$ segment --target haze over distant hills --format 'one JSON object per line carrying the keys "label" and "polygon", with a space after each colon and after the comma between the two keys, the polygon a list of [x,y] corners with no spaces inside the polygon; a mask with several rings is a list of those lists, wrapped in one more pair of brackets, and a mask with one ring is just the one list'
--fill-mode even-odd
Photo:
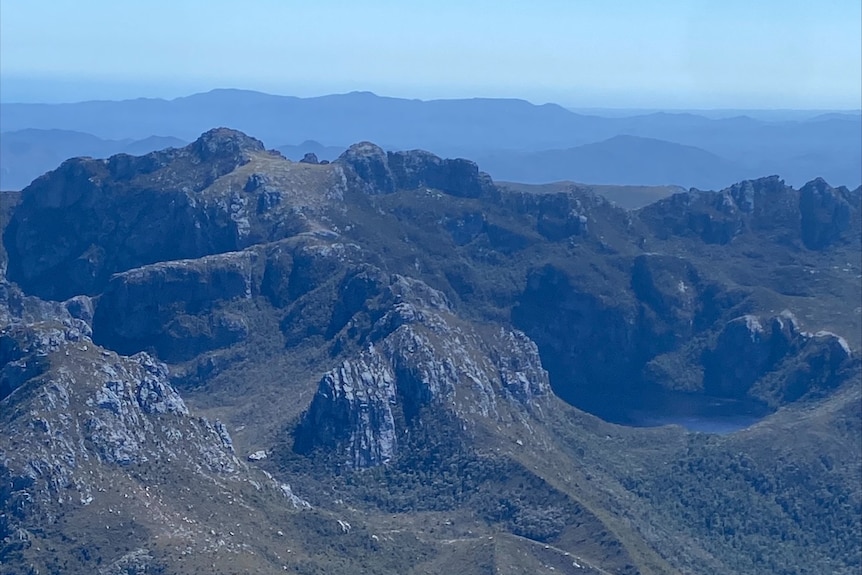
{"label": "haze over distant hills", "polygon": [[575,113],[615,118],[619,118],[651,114],[664,112],[668,113],[691,114],[711,119],[725,119],[746,116],[757,120],[768,121],[802,121],[820,119],[827,117],[857,117],[862,115],[862,110],[794,109],[750,109],[738,108],[688,109],[636,108],[608,108],[586,107],[570,107],[566,108]]}
{"label": "haze over distant hills", "polygon": [[606,140],[566,149],[534,152],[500,152],[476,158],[481,166],[496,177],[519,182],[534,183],[564,180],[576,173],[579,181],[628,185],[661,185],[671,182],[682,182],[686,185],[701,188],[720,188],[728,176],[735,173],[741,180],[751,169],[740,163],[733,162],[699,148],[656,139],[625,135],[618,135]]}
{"label": "haze over distant hills", "polygon": [[[19,189],[69,155],[106,156],[116,152],[141,153],[167,145],[180,145],[213,126],[226,126],[259,135],[268,146],[280,149],[289,157],[301,157],[306,150],[328,160],[352,143],[365,140],[379,142],[389,149],[423,149],[445,156],[474,157],[493,177],[537,183],[568,180],[600,184],[634,183],[718,188],[747,177],[778,174],[796,186],[818,176],[853,188],[862,182],[862,118],[857,113],[821,113],[795,120],[770,120],[768,113],[753,117],[658,112],[622,117],[611,117],[577,113],[554,104],[536,105],[516,99],[411,100],[378,96],[367,91],[308,98],[281,96],[241,90],[215,90],[172,100],[144,99],[56,104],[0,104],[0,124],[3,128],[0,188]],[[175,140],[145,143],[154,134]],[[53,130],[40,133],[22,130]]]}
{"label": "haze over distant hills", "polygon": [[137,140],[130,139],[114,140],[103,139],[87,133],[65,130],[26,129],[13,132],[5,132],[0,135],[0,189],[21,189],[38,176],[56,167],[68,158],[81,156],[106,157],[120,153],[135,155],[142,155],[156,150],[184,145],[185,141],[169,136],[151,136]]}

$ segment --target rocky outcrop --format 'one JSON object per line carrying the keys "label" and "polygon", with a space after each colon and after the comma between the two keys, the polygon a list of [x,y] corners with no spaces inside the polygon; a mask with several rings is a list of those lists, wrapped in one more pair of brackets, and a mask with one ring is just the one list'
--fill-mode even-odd
{"label": "rocky outcrop", "polygon": [[767,374],[753,386],[749,394],[773,407],[789,404],[796,401],[822,399],[841,386],[848,383],[859,382],[862,373],[860,357],[852,351],[844,338],[832,332],[823,330],[813,333],[807,332],[803,333],[803,344],[797,353],[788,355],[772,372]]}
{"label": "rocky outcrop", "polygon": [[[9,371],[17,371],[18,385],[3,394],[2,423],[8,437],[15,437],[17,449],[3,453],[3,474],[20,487],[4,494],[1,503],[26,498],[48,504],[58,500],[86,504],[96,496],[97,489],[89,477],[94,464],[127,466],[147,462],[188,461],[208,472],[234,474],[242,467],[232,453],[223,428],[190,416],[188,408],[169,383],[167,368],[146,354],[122,357],[99,348],[79,331],[55,321],[36,324],[13,324],[0,334],[7,355],[3,372],[4,382],[9,383]],[[10,352],[20,359],[7,357]]]}
{"label": "rocky outcrop", "polygon": [[822,331],[813,334],[802,330],[791,312],[785,311],[777,316],[766,319],[753,315],[745,315],[728,322],[721,331],[714,346],[704,352],[704,390],[711,395],[736,399],[749,397],[763,401],[773,407],[832,389],[844,382],[854,363],[858,363],[844,339],[830,332]]}
{"label": "rocky outcrop", "polygon": [[[89,336],[90,301],[81,297],[62,303],[42,302],[3,281],[0,299],[0,454],[0,553],[12,565],[26,565],[23,555],[31,546],[38,554],[44,527],[58,524],[58,518],[85,515],[87,526],[98,520],[101,530],[118,529],[121,540],[129,534],[136,545],[149,545],[150,533],[135,530],[141,521],[154,525],[169,538],[181,532],[204,544],[207,533],[216,533],[188,517],[195,506],[187,498],[190,489],[178,486],[187,481],[206,494],[194,503],[210,501],[216,494],[245,486],[271,498],[279,505],[308,506],[289,487],[264,474],[253,472],[235,456],[231,436],[223,423],[195,416],[169,381],[168,367],[144,352],[126,358],[96,345]],[[120,547],[113,548],[79,556],[84,571],[106,558],[101,568],[104,573],[146,572],[162,563],[143,548],[120,555]],[[175,506],[171,499],[179,496],[183,503]],[[118,522],[102,517],[116,513]],[[87,516],[89,505],[96,509]]]}
{"label": "rocky outcrop", "polygon": [[450,195],[461,197],[480,197],[492,187],[492,180],[487,174],[480,172],[476,163],[465,159],[442,159],[432,154],[419,150],[405,152],[389,152],[387,155],[397,188],[409,190],[423,187],[441,191]]}
{"label": "rocky outcrop", "polygon": [[858,228],[861,207],[858,199],[854,202],[851,193],[845,188],[832,188],[823,179],[819,178],[802,187],[799,192],[799,208],[802,240],[808,249],[821,250],[847,237],[855,220]]}
{"label": "rocky outcrop", "polygon": [[49,368],[49,363],[46,358],[48,352],[57,350],[64,341],[79,341],[83,336],[78,326],[53,322],[44,326],[39,330],[29,329],[19,324],[14,324],[3,329],[0,333],[0,380],[0,400],[6,398],[30,380],[45,373]]}
{"label": "rocky outcrop", "polygon": [[397,434],[393,409],[397,408],[395,374],[376,348],[370,347],[365,353],[352,360],[347,360],[322,378],[316,395],[296,434],[295,448],[297,452],[308,453],[320,447],[336,450],[349,466],[360,468],[386,463],[395,455]]}
{"label": "rocky outcrop", "polygon": [[706,243],[728,244],[741,234],[748,232],[768,233],[784,243],[800,243],[810,250],[822,250],[834,244],[858,239],[862,206],[846,188],[833,188],[820,178],[809,182],[798,191],[786,185],[776,176],[754,180],[747,180],[733,185],[719,192],[705,192],[694,190],[672,196],[639,210],[639,215],[658,237],[666,238],[671,236],[698,237]]}
{"label": "rocky outcrop", "polygon": [[[91,336],[92,306],[89,298],[80,297],[64,302],[45,302],[31,296],[24,295],[18,287],[8,282],[0,276],[0,400],[10,395],[28,381],[44,373],[49,367],[48,354],[56,351],[64,342],[85,340]],[[31,328],[33,324],[39,325],[40,329]]]}
{"label": "rocky outcrop", "polygon": [[719,335],[714,347],[706,351],[704,359],[705,371],[704,377],[705,389],[712,395],[727,397],[743,397],[755,382],[772,369],[790,352],[797,351],[804,339],[792,314],[787,313],[764,323],[760,318],[754,315],[746,315],[735,319],[727,323]]}
{"label": "rocky outcrop", "polygon": [[36,297],[27,295],[16,285],[8,281],[0,274],[0,326],[13,326],[19,324],[30,324],[51,321],[56,321],[78,330],[85,335],[91,335],[93,308],[92,300],[85,296],[77,296],[64,302],[56,302],[44,301]]}
{"label": "rocky outcrop", "polygon": [[383,464],[398,455],[399,441],[426,408],[450,410],[459,416],[477,416],[496,422],[522,421],[541,410],[541,400],[549,393],[549,384],[535,345],[522,333],[505,330],[481,335],[455,321],[443,295],[419,282],[396,276],[389,288],[391,307],[373,326],[372,339],[365,349],[322,377],[316,395],[295,432],[295,450],[305,454],[321,448],[335,453],[341,465],[360,468]]}
{"label": "rocky outcrop", "polygon": [[737,236],[761,222],[770,222],[777,214],[779,221],[788,218],[787,213],[794,213],[795,209],[788,206],[788,198],[792,201],[792,189],[776,176],[744,181],[718,192],[703,192],[695,190],[674,195],[643,208],[639,213],[658,237],[680,236],[697,237],[708,244],[728,244]]}
{"label": "rocky outcrop", "polygon": [[8,276],[31,293],[50,299],[63,299],[76,295],[97,293],[113,273],[160,261],[195,257],[237,249],[241,244],[239,226],[228,209],[222,210],[218,204],[209,206],[198,194],[219,178],[248,162],[251,154],[262,152],[262,144],[237,132],[214,129],[186,148],[156,152],[142,157],[116,156],[108,160],[72,159],[35,181],[22,192],[22,201],[5,231],[4,242],[9,253]]}
{"label": "rocky outcrop", "polygon": [[163,261],[189,259],[238,250],[263,241],[273,241],[318,227],[314,221],[315,214],[339,202],[345,186],[344,173],[336,166],[321,166],[298,174],[288,170],[289,161],[274,153],[266,152],[260,142],[233,130],[219,129],[208,132],[189,146],[136,157],[121,155],[105,160],[74,158],[27,186],[3,236],[8,255],[8,276],[29,293],[48,299],[62,300],[79,294],[94,295],[104,289],[112,274]]}
{"label": "rocky outcrop", "polygon": [[698,237],[705,243],[726,244],[745,231],[765,227],[782,226],[798,218],[795,191],[777,176],[743,181],[718,192],[691,190],[654,203],[640,210],[639,215],[658,237],[666,238],[671,236]]}
{"label": "rocky outcrop", "polygon": [[350,146],[336,161],[349,167],[355,177],[360,188],[364,192],[370,194],[384,194],[396,191],[395,177],[390,169],[387,154],[382,148],[370,142],[362,142]]}
{"label": "rocky outcrop", "polygon": [[300,161],[300,163],[314,164],[318,164],[320,163],[316,154],[312,152],[307,152]]}
{"label": "rocky outcrop", "polygon": [[339,157],[338,162],[350,168],[360,189],[368,194],[385,194],[400,190],[411,190],[421,188],[428,188],[440,191],[450,195],[462,197],[478,197],[489,191],[494,186],[488,175],[479,171],[476,163],[462,159],[442,159],[428,152],[417,150],[406,152],[386,152],[371,142],[363,142],[352,146]]}
{"label": "rocky outcrop", "polygon": [[248,334],[248,326],[244,318],[223,308],[231,301],[249,299],[258,293],[264,264],[255,249],[196,259],[154,264],[115,275],[97,301],[93,322],[95,342],[121,353],[131,354],[148,349],[154,350],[160,359],[172,362],[187,360],[203,352],[228,346],[243,340]]}

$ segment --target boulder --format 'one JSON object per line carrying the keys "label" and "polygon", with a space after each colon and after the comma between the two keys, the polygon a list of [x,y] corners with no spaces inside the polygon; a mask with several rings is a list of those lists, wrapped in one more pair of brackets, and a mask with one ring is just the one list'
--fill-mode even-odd
{"label": "boulder", "polygon": [[364,192],[372,195],[391,193],[397,190],[396,180],[389,166],[388,156],[382,148],[370,142],[361,142],[351,146],[336,160],[350,169],[355,177],[356,185]]}

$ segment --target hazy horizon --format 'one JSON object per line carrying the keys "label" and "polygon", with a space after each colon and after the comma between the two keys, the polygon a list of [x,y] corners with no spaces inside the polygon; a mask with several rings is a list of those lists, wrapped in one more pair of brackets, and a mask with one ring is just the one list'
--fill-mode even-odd
{"label": "hazy horizon", "polygon": [[[6,94],[0,95],[0,104],[74,104],[87,102],[112,101],[128,101],[144,99],[171,101],[196,95],[219,91],[230,91],[253,92],[280,97],[310,99],[338,95],[346,95],[360,93],[369,93],[381,98],[406,99],[422,101],[488,99],[500,99],[523,100],[535,105],[554,104],[576,113],[611,117],[658,113],[685,113],[696,114],[715,119],[732,117],[738,115],[754,114],[763,119],[773,119],[777,120],[798,119],[829,113],[838,113],[856,115],[862,114],[862,106],[854,108],[751,108],[729,107],[695,108],[600,106],[576,106],[568,105],[564,102],[548,101],[539,101],[513,96],[487,96],[482,94],[444,98],[422,98],[408,95],[381,93],[359,88],[339,92],[315,93],[304,95],[289,93],[278,93],[239,87],[216,87],[186,92],[172,92],[162,95],[124,94],[123,90],[118,90],[116,97],[98,97],[61,99],[56,97],[37,98],[5,99]],[[0,77],[0,85],[4,79]]]}
{"label": "hazy horizon", "polygon": [[862,8],[855,0],[833,0],[816,4],[768,0],[755,5],[735,0],[716,5],[705,0],[676,0],[656,6],[628,0],[620,3],[546,1],[537,5],[483,1],[466,4],[442,1],[430,6],[374,0],[360,5],[339,1],[299,4],[262,0],[239,10],[231,2],[216,0],[203,4],[157,0],[144,4],[113,3],[105,0],[44,6],[22,0],[5,0],[0,7],[0,101],[49,103],[153,97],[169,99],[219,88],[235,88],[303,97],[357,91],[424,100],[479,97],[524,99],[538,104],[552,102],[568,108],[677,110],[856,110],[862,107]]}

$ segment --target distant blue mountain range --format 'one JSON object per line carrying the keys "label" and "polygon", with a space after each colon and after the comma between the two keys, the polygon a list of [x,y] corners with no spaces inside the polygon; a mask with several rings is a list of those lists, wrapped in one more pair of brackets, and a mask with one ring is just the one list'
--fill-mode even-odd
{"label": "distant blue mountain range", "polygon": [[389,149],[425,149],[440,155],[472,158],[495,178],[538,183],[560,180],[607,184],[667,184],[713,188],[725,186],[744,177],[778,174],[794,185],[821,176],[836,185],[854,187],[862,183],[862,117],[855,113],[828,113],[797,120],[767,121],[746,116],[712,117],[689,113],[650,113],[619,118],[577,113],[554,104],[537,105],[514,99],[413,100],[383,97],[365,91],[303,99],[238,90],[216,90],[172,100],[148,99],[85,102],[69,104],[0,104],[0,189],[17,189],[72,155],[104,156],[120,152],[138,154],[162,147],[181,145],[216,125],[236,128],[256,137],[295,160],[308,150],[323,159],[333,159],[339,151],[358,141],[369,140]]}

